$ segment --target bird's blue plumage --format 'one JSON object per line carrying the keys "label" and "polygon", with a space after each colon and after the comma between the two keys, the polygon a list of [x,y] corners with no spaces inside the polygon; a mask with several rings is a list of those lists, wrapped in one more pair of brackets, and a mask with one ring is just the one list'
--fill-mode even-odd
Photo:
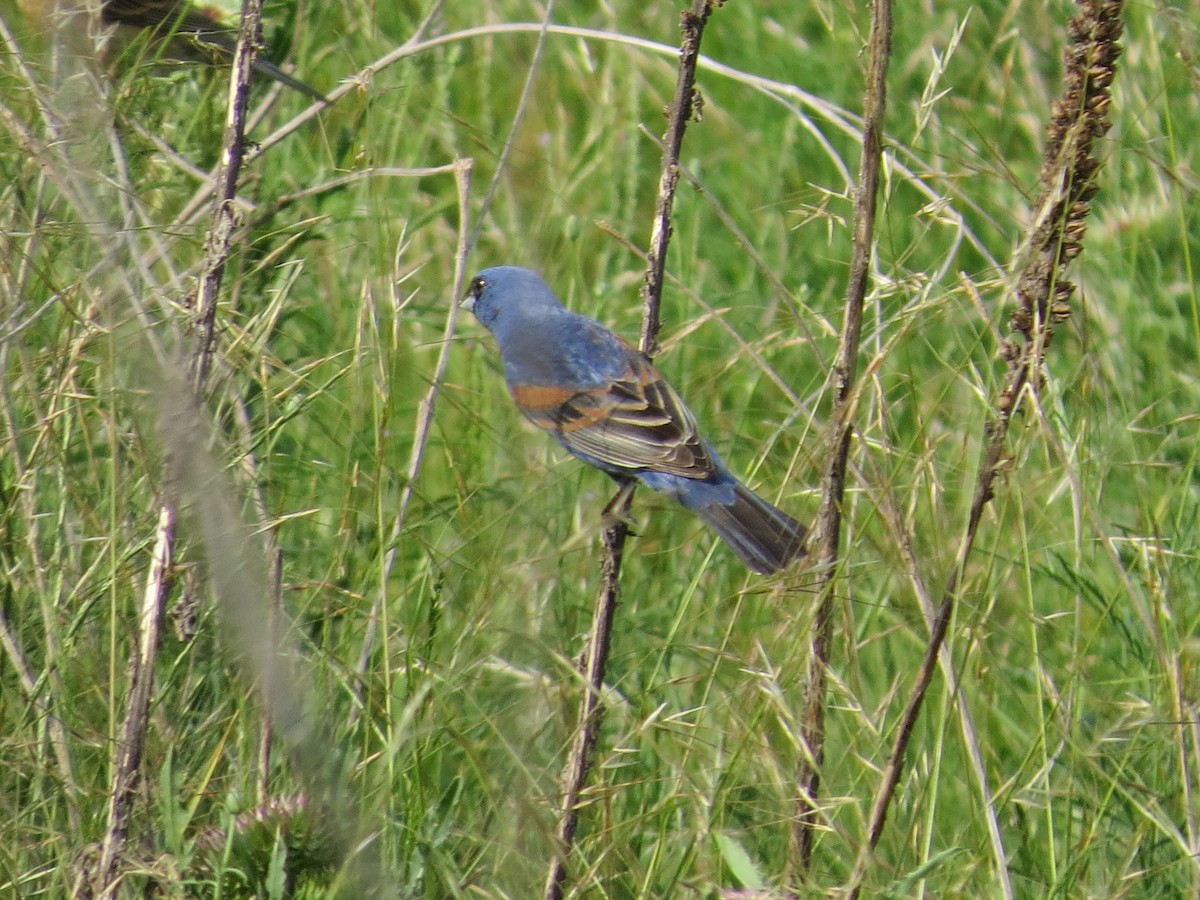
{"label": "bird's blue plumage", "polygon": [[701,516],[755,572],[775,572],[803,554],[804,527],[748,489],[731,473],[699,433],[693,414],[643,354],[597,321],[566,309],[536,272],[511,265],[484,269],[473,281],[468,301],[479,321],[493,333],[500,350],[507,385],[519,408],[533,423],[551,433],[568,452],[622,481],[634,478],[654,490],[672,497]]}

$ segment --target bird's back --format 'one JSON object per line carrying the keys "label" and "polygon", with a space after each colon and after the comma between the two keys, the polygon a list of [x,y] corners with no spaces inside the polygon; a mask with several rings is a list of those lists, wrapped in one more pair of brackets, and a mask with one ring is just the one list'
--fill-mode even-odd
{"label": "bird's back", "polygon": [[583,391],[600,388],[621,377],[628,371],[634,349],[597,321],[564,308],[537,311],[515,328],[500,342],[507,384],[552,385]]}

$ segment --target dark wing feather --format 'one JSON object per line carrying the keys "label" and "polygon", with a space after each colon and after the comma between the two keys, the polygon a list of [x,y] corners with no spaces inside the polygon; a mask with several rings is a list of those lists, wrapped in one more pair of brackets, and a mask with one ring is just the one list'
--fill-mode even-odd
{"label": "dark wing feather", "polygon": [[711,454],[700,437],[694,417],[678,395],[642,354],[631,350],[629,367],[626,373],[603,389],[577,393],[559,407],[554,417],[553,431],[567,448],[621,469],[646,470],[703,480],[714,474],[716,466]]}

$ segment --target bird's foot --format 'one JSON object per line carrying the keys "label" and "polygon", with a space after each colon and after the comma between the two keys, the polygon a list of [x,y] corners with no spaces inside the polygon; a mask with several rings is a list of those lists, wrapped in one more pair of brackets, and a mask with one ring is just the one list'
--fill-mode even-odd
{"label": "bird's foot", "polygon": [[622,482],[618,491],[603,509],[601,515],[601,524],[606,529],[614,527],[619,524],[624,524],[631,535],[637,536],[633,528],[634,520],[630,508],[629,502],[636,484],[634,480]]}

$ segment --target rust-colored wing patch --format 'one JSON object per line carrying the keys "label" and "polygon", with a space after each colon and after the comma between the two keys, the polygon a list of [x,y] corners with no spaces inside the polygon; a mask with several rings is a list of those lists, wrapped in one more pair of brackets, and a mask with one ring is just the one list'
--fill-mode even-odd
{"label": "rust-colored wing patch", "polygon": [[556,436],[570,449],[621,469],[654,471],[695,479],[707,479],[717,470],[715,464],[699,435],[695,420],[683,401],[643,355],[631,349],[629,367],[621,377],[597,389],[580,391],[544,386],[514,386],[511,391],[519,407],[532,422]]}

